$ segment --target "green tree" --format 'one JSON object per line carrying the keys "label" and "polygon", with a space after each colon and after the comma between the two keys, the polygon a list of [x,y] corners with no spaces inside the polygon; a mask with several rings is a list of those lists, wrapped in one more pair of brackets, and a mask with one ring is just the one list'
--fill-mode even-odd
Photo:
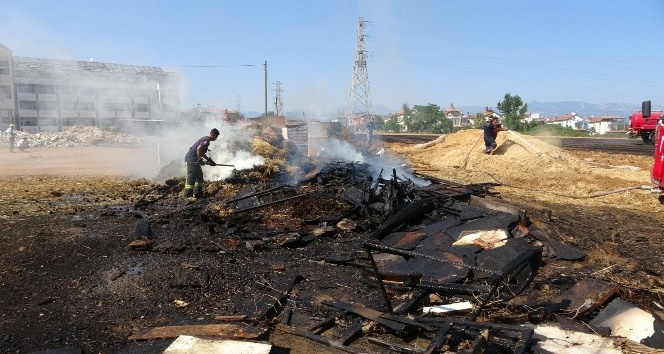
{"label": "green tree", "polygon": [[383,128],[385,131],[394,132],[398,132],[401,130],[401,126],[399,125],[397,116],[395,115],[391,115],[385,122]]}
{"label": "green tree", "polygon": [[525,116],[528,109],[527,104],[524,104],[520,96],[516,95],[512,96],[510,93],[506,93],[503,101],[499,101],[497,104],[497,108],[502,114],[505,125],[511,130],[520,131],[530,130],[530,125],[521,121]]}
{"label": "green tree", "polygon": [[420,106],[418,105],[414,106],[411,112],[411,131],[415,132],[432,133],[438,134],[451,132],[453,124],[451,120],[446,117],[437,104],[429,104],[425,106]]}
{"label": "green tree", "polygon": [[482,128],[484,123],[485,118],[483,114],[481,113],[476,113],[474,119],[473,117],[472,126],[470,127],[477,129]]}
{"label": "green tree", "polygon": [[242,113],[238,112],[233,112],[230,117],[230,122],[236,122],[245,120],[245,116]]}
{"label": "green tree", "polygon": [[409,132],[411,131],[412,119],[412,111],[406,103],[402,104],[403,120],[402,122],[404,127],[405,127],[405,131]]}
{"label": "green tree", "polygon": [[385,122],[385,120],[383,116],[378,115],[374,115],[373,118],[376,131],[380,131],[384,130]]}

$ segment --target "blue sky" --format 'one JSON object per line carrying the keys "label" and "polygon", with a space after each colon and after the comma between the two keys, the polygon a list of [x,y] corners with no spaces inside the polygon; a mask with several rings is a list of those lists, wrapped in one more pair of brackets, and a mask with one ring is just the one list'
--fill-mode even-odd
{"label": "blue sky", "polygon": [[[495,106],[507,93],[520,96],[525,102],[582,101],[593,103],[628,103],[639,109],[641,101],[650,99],[656,107],[664,103],[664,0],[619,0],[605,1],[561,0],[551,1],[519,0],[391,0],[173,1],[119,0],[106,1],[48,0],[0,0],[0,43],[13,50],[16,56],[100,61],[176,68],[183,76],[182,108],[187,109],[198,103],[255,112],[264,112],[264,64],[267,60],[268,110],[274,110],[275,82],[281,82],[283,110],[321,118],[348,109],[356,49],[357,20],[361,17],[368,21],[366,45],[371,104],[378,110],[397,111],[402,104],[415,105]],[[185,66],[219,66],[206,68],[189,68]]]}

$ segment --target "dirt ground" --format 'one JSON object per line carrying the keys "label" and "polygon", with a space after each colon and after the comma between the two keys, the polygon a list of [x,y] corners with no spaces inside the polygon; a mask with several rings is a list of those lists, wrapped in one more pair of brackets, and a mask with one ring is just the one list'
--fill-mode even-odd
{"label": "dirt ground", "polygon": [[[153,232],[159,235],[173,235],[172,242],[187,247],[187,264],[177,257],[163,258],[177,252],[147,253],[128,251],[124,248],[135,234],[136,217],[124,211],[156,187],[150,178],[159,172],[160,164],[154,148],[78,147],[74,148],[33,148],[28,153],[0,151],[0,348],[1,352],[22,353],[61,347],[80,347],[87,353],[129,353],[128,335],[152,326],[182,323],[208,323],[213,316],[233,314],[239,307],[214,296],[229,289],[213,289],[195,294],[172,284],[188,284],[203,277],[201,269],[225,274],[224,284],[234,281],[239,285],[234,294],[242,293],[245,264],[264,264],[268,268],[291,262],[311,262],[322,254],[347,251],[356,245],[350,240],[293,251],[283,249],[260,253],[230,252],[233,240],[215,238],[209,221],[188,213],[182,199],[172,199],[173,209],[179,211],[178,222],[173,222],[175,214],[153,215]],[[531,137],[518,137],[502,133],[499,139],[501,145],[494,155],[483,155],[479,131],[471,130],[439,138],[436,142],[418,145],[392,144],[384,147],[407,161],[419,173],[461,183],[501,183],[492,189],[501,198],[529,209],[532,219],[555,228],[565,241],[586,251],[589,257],[577,264],[548,267],[543,274],[566,273],[609,280],[620,285],[623,292],[632,292],[641,306],[652,307],[654,301],[664,305],[664,208],[653,194],[637,187],[648,184],[652,157],[562,150]],[[331,291],[325,294],[303,291],[302,297],[319,300],[321,296],[335,298],[334,289],[350,290],[338,281],[344,277],[359,277],[354,270],[330,267],[305,275],[311,282],[329,279]],[[338,352],[298,337],[276,333],[269,337],[279,353]],[[290,230],[278,214],[287,212],[278,208],[269,211],[274,215],[265,223],[276,229]],[[350,300],[366,301],[377,296],[369,290],[353,289]],[[156,257],[162,257],[163,275],[145,268]],[[173,307],[173,300],[186,299],[190,305],[185,308]],[[139,274],[140,278],[129,280],[126,274]]]}

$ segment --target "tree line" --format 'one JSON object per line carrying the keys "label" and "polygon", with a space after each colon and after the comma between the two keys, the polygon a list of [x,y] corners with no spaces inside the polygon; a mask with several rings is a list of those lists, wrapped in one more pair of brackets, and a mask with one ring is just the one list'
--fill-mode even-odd
{"label": "tree line", "polygon": [[[375,125],[377,130],[396,132],[426,133],[439,134],[451,133],[454,130],[452,121],[445,115],[438,105],[430,103],[426,105],[416,105],[411,108],[406,104],[402,105],[403,116],[392,115],[386,118],[379,116],[374,116]],[[513,95],[506,93],[502,101],[497,102],[496,107],[501,116],[501,121],[508,129],[521,132],[527,132],[536,128],[539,124],[536,122],[526,122],[522,120],[526,117],[528,105],[524,103],[519,95]],[[473,119],[472,128],[481,128],[484,123],[484,113],[477,113]]]}

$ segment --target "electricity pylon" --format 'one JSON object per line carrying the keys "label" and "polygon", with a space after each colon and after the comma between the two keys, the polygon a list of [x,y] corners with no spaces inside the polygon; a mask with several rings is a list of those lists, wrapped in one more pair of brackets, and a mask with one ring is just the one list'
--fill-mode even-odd
{"label": "electricity pylon", "polygon": [[282,92],[281,87],[281,82],[276,80],[275,85],[275,116],[281,116],[283,107],[281,92]]}
{"label": "electricity pylon", "polygon": [[361,17],[358,19],[357,40],[357,51],[351,85],[350,100],[348,115],[348,124],[355,127],[361,126],[371,119],[371,106],[369,98],[369,82],[367,68],[365,46],[365,35],[364,30],[367,22]]}

